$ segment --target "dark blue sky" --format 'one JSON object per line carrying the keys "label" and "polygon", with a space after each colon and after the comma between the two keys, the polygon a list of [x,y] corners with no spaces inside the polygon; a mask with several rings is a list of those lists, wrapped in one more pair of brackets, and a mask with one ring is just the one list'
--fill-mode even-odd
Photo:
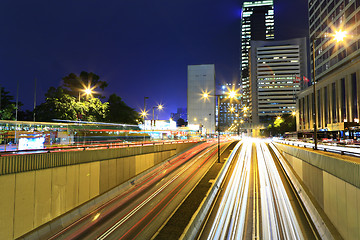
{"label": "dark blue sky", "polygon": [[[214,63],[218,81],[238,79],[240,36],[240,9],[243,1],[235,0],[156,0],[152,1],[144,0],[71,0],[55,1],[1,0],[0,5],[0,66],[1,76],[0,85],[6,88],[12,95],[16,96],[16,81],[20,82],[19,100],[23,102],[26,109],[31,109],[33,104],[34,78],[37,78],[37,103],[44,101],[44,95],[50,86],[60,86],[62,78],[72,72],[77,73],[83,71],[94,72],[110,84],[105,91],[105,96],[115,92],[130,106],[138,110],[143,107],[143,96],[149,96],[148,104],[149,108],[160,102],[167,108],[159,117],[163,119],[168,118],[171,112],[176,112],[176,107],[186,107],[187,65]],[[308,32],[307,25],[307,0],[275,0],[275,38],[279,40],[289,38],[306,36]]]}

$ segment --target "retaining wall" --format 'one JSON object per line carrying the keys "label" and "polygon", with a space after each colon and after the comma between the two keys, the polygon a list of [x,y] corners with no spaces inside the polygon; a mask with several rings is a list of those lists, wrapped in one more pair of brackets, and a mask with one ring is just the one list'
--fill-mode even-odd
{"label": "retaining wall", "polygon": [[298,176],[306,186],[330,220],[334,225],[344,239],[360,239],[360,166],[358,158],[351,157],[328,153],[322,153],[318,151],[305,150],[300,148],[282,144],[273,143],[283,154]]}
{"label": "retaining wall", "polygon": [[196,144],[197,143],[181,143],[179,144],[171,144],[103,150],[97,150],[74,152],[66,152],[0,157],[0,161],[3,173],[0,177],[0,239],[12,239],[17,238],[92,199],[132,178],[142,172],[178,153]]}

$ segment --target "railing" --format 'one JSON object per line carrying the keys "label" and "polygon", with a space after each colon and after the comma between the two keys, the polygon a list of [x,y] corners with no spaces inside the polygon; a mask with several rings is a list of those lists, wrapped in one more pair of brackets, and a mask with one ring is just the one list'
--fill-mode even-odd
{"label": "railing", "polygon": [[158,145],[173,144],[186,143],[193,143],[200,142],[200,140],[173,140],[171,141],[155,141],[137,142],[117,143],[97,144],[81,145],[77,145],[58,147],[47,147],[43,149],[38,149],[18,150],[0,151],[0,156],[7,156],[21,154],[26,154],[49,153],[55,152],[74,151],[96,150],[103,149],[117,148],[132,147],[147,146]]}
{"label": "railing", "polygon": [[[154,153],[164,153],[168,157],[175,153],[181,144],[187,145],[188,144],[196,144],[201,141],[188,140],[183,141],[174,141],[143,143],[108,146],[90,146],[66,149],[36,150],[31,152],[31,150],[17,151],[14,153],[5,152],[0,158],[0,175],[24,172],[72,165],[95,162],[96,161],[112,160],[122,158]],[[95,151],[88,151],[90,150],[97,150]]]}
{"label": "railing", "polygon": [[[319,145],[318,143],[317,148],[319,150],[321,150],[326,152],[330,152],[337,153],[343,155],[347,155],[351,156],[360,157],[360,149],[349,147],[343,147],[324,145]],[[289,145],[300,147],[309,148],[314,149],[314,144],[310,143],[300,142],[296,141],[280,140],[274,140],[272,141],[277,142]]]}

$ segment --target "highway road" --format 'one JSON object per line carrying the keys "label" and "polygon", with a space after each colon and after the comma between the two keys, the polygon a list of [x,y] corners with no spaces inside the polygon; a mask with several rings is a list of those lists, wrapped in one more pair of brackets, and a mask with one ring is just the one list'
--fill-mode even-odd
{"label": "highway road", "polygon": [[217,152],[216,144],[211,142],[203,143],[180,155],[170,160],[166,163],[153,170],[146,175],[134,186],[89,214],[53,235],[43,236],[49,239],[151,239],[156,233],[166,222],[204,175],[216,160]]}
{"label": "highway road", "polygon": [[200,239],[319,239],[319,236],[305,211],[294,192],[291,184],[287,179],[277,158],[270,146],[265,141],[253,139],[247,139],[242,142],[237,154],[231,159],[232,163],[221,191],[198,237]]}

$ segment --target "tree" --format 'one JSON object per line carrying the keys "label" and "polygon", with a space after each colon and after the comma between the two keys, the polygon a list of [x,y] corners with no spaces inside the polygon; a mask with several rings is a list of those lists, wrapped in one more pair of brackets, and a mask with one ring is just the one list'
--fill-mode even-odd
{"label": "tree", "polygon": [[286,132],[291,132],[296,131],[296,121],[295,117],[290,114],[284,114],[284,115],[275,119],[274,124],[269,124],[265,132],[264,133],[265,136],[270,136],[268,135],[277,136],[282,135]]}
{"label": "tree", "polygon": [[55,88],[51,86],[46,94],[45,93],[46,98],[45,102],[36,107],[37,120],[42,121],[52,121],[53,119],[70,120],[80,120],[93,122],[95,121],[100,122],[105,120],[108,106],[108,103],[103,103],[97,98],[91,98],[87,101],[79,101],[74,97],[66,93],[62,87]]}
{"label": "tree", "polygon": [[[0,119],[3,120],[15,120],[16,104],[13,100],[14,100],[14,97],[10,95],[11,94],[2,87],[0,87]],[[19,106],[23,104],[19,103],[18,102]]]}
{"label": "tree", "polygon": [[179,118],[176,122],[176,124],[178,127],[185,126],[187,125],[187,121],[186,123],[185,120],[181,118]]}
{"label": "tree", "polygon": [[116,95],[117,94],[111,94],[108,100],[108,107],[106,121],[108,122],[132,124],[137,124],[137,121],[140,117],[138,113],[132,108],[127,105],[123,102],[121,97]]}
{"label": "tree", "polygon": [[103,91],[108,85],[109,84],[105,81],[99,81],[100,77],[92,72],[88,73],[89,72],[82,71],[78,77],[75,73],[71,73],[67,76],[63,78],[63,83],[62,85],[65,90],[66,93],[74,97],[78,97],[83,91],[84,89],[88,88],[95,91],[92,95],[95,97],[104,98],[100,93],[96,92],[96,89],[99,88]]}
{"label": "tree", "polygon": [[77,111],[79,108],[76,101],[76,98],[69,95],[65,93],[63,88],[59,87],[58,88],[50,87],[48,91],[45,95],[45,102],[37,106],[35,110],[38,121],[52,121],[53,119],[72,120],[77,120]]}
{"label": "tree", "polygon": [[103,122],[105,121],[108,107],[109,104],[107,102],[103,103],[97,98],[91,98],[87,101],[77,102],[76,105],[77,112],[81,114],[83,116],[81,120],[92,122]]}
{"label": "tree", "polygon": [[34,118],[33,111],[29,110],[25,110],[25,111],[20,110],[19,112],[18,110],[18,120],[21,121],[33,121]]}

